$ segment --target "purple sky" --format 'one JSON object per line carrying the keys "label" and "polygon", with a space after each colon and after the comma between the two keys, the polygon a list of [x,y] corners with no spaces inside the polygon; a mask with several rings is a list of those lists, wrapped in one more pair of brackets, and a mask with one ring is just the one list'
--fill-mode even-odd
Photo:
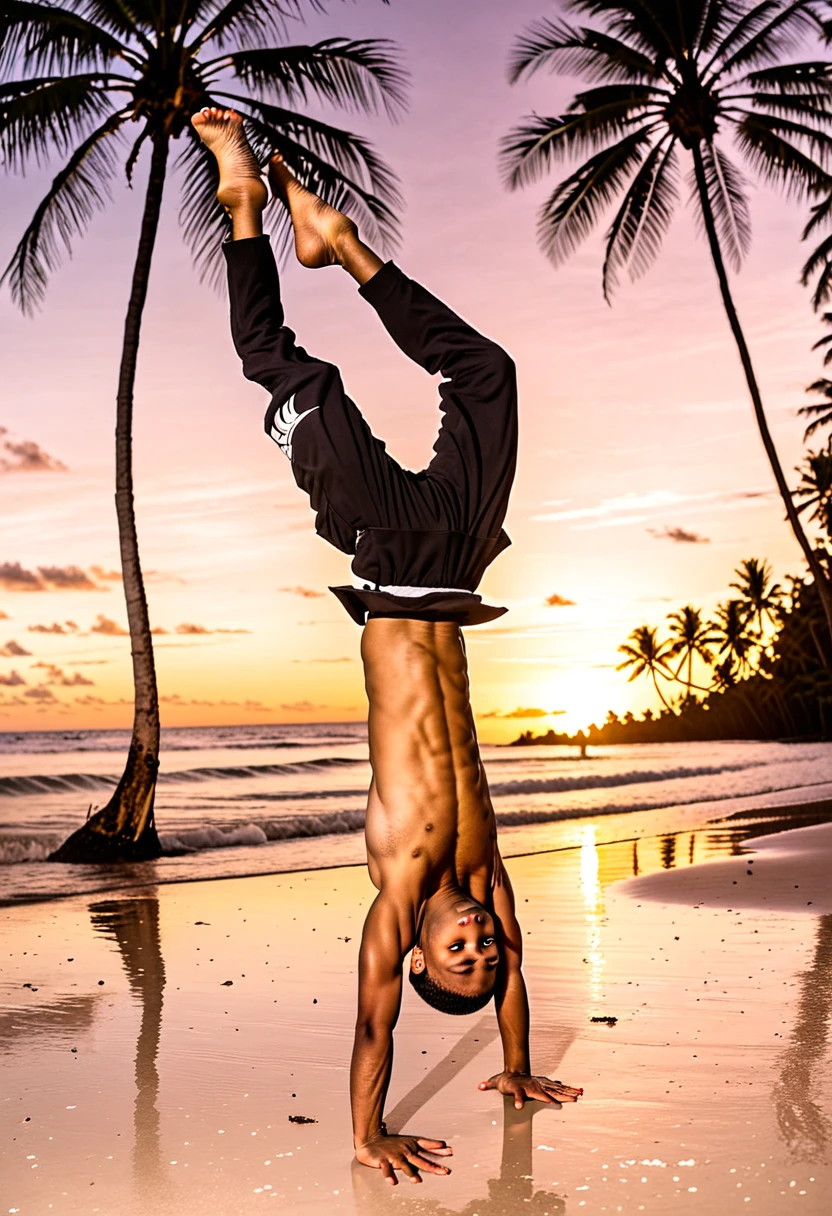
{"label": "purple sky", "polygon": [[[649,689],[616,672],[617,646],[633,628],[690,601],[711,610],[743,557],[768,556],[778,575],[800,570],[799,553],[782,520],[707,252],[688,205],[681,205],[658,264],[638,284],[623,283],[611,309],[600,289],[601,227],[567,266],[554,270],[535,246],[535,212],[557,178],[515,195],[502,188],[495,163],[499,137],[528,112],[557,113],[576,83],[543,75],[510,89],[505,70],[512,39],[532,20],[555,9],[536,0],[422,0],[417,4],[360,0],[312,17],[295,42],[333,35],[395,38],[413,77],[410,109],[399,124],[340,115],[337,121],[368,133],[401,177],[406,201],[399,263],[512,353],[520,369],[521,443],[518,477],[506,526],[515,544],[488,570],[482,592],[512,610],[501,622],[468,632],[474,700],[485,739],[504,739],[529,726],[581,726],[606,714],[652,703]],[[331,596],[302,596],[285,588],[321,589],[349,578],[348,560],[314,536],[310,516],[285,460],[261,429],[266,394],[243,380],[228,336],[226,301],[199,284],[177,226],[179,178],[168,184],[143,333],[136,401],[135,470],[140,538],[153,623],[170,631],[158,639],[159,673],[167,723],[360,717],[365,712],[356,628]],[[51,283],[44,308],[32,321],[0,295],[5,441],[37,443],[69,470],[0,474],[1,564],[112,570],[119,564],[111,481],[115,375],[147,161],[142,162],[132,192],[118,183],[114,200]],[[130,717],[129,644],[104,619],[125,627],[119,583],[93,576],[96,589],[0,590],[0,651],[12,641],[31,654],[0,657],[0,729],[127,723]],[[291,263],[284,277],[288,319],[304,345],[341,366],[348,389],[396,457],[413,468],[428,461],[438,419],[435,386],[398,352],[340,270],[309,272]],[[753,249],[734,287],[785,469],[800,460],[802,425],[794,414],[821,361],[809,348],[822,331],[796,278],[805,252],[798,239],[807,209],[756,186],[752,191]],[[5,180],[1,256],[5,262],[52,173]],[[500,718],[518,708],[567,712],[537,721]],[[707,543],[677,543],[660,535],[677,527],[709,539]],[[78,626],[47,635],[30,628],[69,620]],[[553,593],[575,604],[546,607]],[[182,625],[200,625],[207,633],[175,632]]]}

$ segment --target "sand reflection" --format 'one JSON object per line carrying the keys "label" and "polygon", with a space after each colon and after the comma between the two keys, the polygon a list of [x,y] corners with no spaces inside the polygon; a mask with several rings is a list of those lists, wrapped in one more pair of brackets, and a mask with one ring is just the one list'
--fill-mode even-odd
{"label": "sand reflection", "polygon": [[160,1136],[158,1056],[165,982],[165,966],[161,949],[158,896],[153,895],[132,900],[102,901],[90,905],[92,925],[96,931],[117,943],[131,992],[142,1013],[135,1058],[136,1093],[134,1107],[133,1175],[138,1196],[143,1200],[159,1197],[168,1183],[163,1169]]}

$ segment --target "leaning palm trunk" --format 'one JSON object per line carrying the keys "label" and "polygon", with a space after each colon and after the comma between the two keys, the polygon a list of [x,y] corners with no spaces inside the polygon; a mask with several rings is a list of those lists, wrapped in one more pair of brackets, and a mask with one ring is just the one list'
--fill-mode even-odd
{"label": "leaning palm trunk", "polygon": [[124,587],[131,644],[135,699],[132,737],[125,770],[108,804],[93,816],[52,854],[49,860],[67,862],[94,862],[153,859],[162,852],[154,824],[153,808],[159,760],[160,729],[158,695],[150,625],[140,563],[134,509],[132,463],[132,422],[134,389],[141,324],[161,206],[169,144],[168,136],[162,133],[153,137],[153,149],[138,250],[126,318],[118,387],[116,434],[116,504]]}
{"label": "leaning palm trunk", "polygon": [[[774,475],[793,532],[803,552],[816,584],[826,618],[832,647],[832,588],[812,546],[804,531],[770,433],[749,351],[732,297],[710,200],[701,147],[695,142],[692,149],[697,187],[707,236],[718,279],[723,302],[740,356],[763,445]],[[826,667],[832,666],[832,659],[825,657]]]}

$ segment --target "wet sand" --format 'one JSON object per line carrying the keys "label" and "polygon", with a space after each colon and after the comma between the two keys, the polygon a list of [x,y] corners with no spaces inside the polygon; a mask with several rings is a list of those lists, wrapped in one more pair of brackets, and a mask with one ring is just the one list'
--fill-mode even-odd
{"label": "wet sand", "polygon": [[[376,1172],[351,1164],[348,1085],[357,947],[372,888],[359,868],[193,883],[5,909],[0,931],[0,1041],[3,1053],[0,1212],[130,1214],[297,1212],[369,1215],[397,1211],[446,1216],[578,1216],[583,1213],[826,1212],[832,1108],[829,1025],[832,1008],[832,826],[812,827],[740,844],[766,827],[728,823],[615,844],[598,844],[595,825],[580,825],[580,847],[510,861],[527,948],[526,972],[533,1009],[533,1067],[587,1091],[576,1107],[514,1109],[476,1084],[501,1066],[494,1011],[456,1020],[427,1009],[407,988],[398,1032],[387,1125],[447,1139],[454,1146],[453,1175],[389,1189]],[[618,1019],[612,1027],[589,1020],[605,1014]]]}

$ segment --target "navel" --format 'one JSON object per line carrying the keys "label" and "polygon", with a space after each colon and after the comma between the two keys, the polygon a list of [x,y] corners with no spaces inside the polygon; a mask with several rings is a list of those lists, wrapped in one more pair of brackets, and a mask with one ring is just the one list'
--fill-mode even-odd
{"label": "navel", "polygon": [[434,826],[432,823],[427,823],[425,826],[425,831],[428,832],[432,831]]}
{"label": "navel", "polygon": [[421,851],[423,851],[419,848],[415,848],[412,852],[412,856],[413,858],[417,858],[421,855]]}

